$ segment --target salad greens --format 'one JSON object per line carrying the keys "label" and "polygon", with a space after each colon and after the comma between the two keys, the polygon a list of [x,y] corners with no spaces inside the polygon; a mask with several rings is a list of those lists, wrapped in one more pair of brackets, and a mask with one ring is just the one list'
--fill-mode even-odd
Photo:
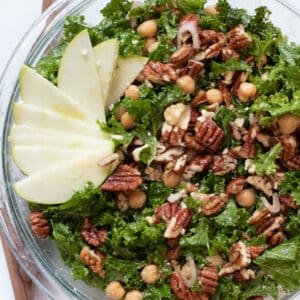
{"label": "salad greens", "polygon": [[[91,286],[105,288],[111,281],[120,281],[127,290],[143,290],[143,299],[150,300],[184,299],[177,298],[169,283],[174,270],[172,260],[182,266],[191,256],[200,270],[208,265],[208,256],[219,255],[223,261],[215,270],[220,271],[228,261],[232,246],[240,241],[249,246],[263,246],[265,251],[245,267],[254,271],[257,278],[243,283],[235,279],[236,273],[218,278],[218,285],[211,299],[246,300],[253,296],[272,295],[276,300],[279,286],[288,292],[300,287],[300,216],[291,206],[282,211],[277,210],[273,215],[284,215],[284,224],[271,233],[282,233],[282,243],[278,245],[271,242],[269,237],[257,224],[248,222],[254,212],[263,205],[260,199],[264,194],[260,187],[252,187],[245,181],[243,188],[255,190],[256,202],[250,207],[242,207],[235,202],[235,194],[229,194],[228,200],[217,213],[208,216],[201,213],[201,207],[206,202],[186,193],[180,198],[181,206],[192,212],[189,228],[183,228],[176,245],[180,248],[180,256],[170,260],[168,256],[173,248],[169,246],[165,233],[174,215],[166,222],[167,217],[156,219],[157,210],[166,203],[169,196],[187,190],[187,184],[172,186],[165,185],[163,180],[150,180],[147,171],[149,166],[157,167],[157,150],[161,140],[165,108],[177,103],[191,104],[199,89],[206,90],[217,87],[227,71],[235,71],[235,76],[244,72],[248,77],[247,81],[256,85],[257,92],[248,102],[240,101],[237,95],[230,94],[231,105],[219,105],[213,113],[212,120],[224,134],[220,151],[208,151],[214,159],[245,143],[245,135],[240,139],[233,138],[230,123],[242,117],[246,123],[242,127],[248,133],[253,117],[261,132],[278,140],[268,148],[254,141],[256,152],[251,159],[256,174],[271,182],[279,169],[286,173],[276,189],[280,195],[290,195],[299,209],[300,203],[300,168],[290,169],[281,156],[284,146],[280,142],[276,120],[282,115],[290,113],[300,118],[300,46],[289,42],[267,17],[271,12],[265,6],[257,8],[251,17],[244,9],[232,8],[227,0],[218,0],[215,15],[205,11],[206,0],[145,0],[144,5],[135,5],[125,0],[111,0],[101,12],[104,17],[96,26],[89,26],[81,15],[67,17],[62,38],[57,47],[40,60],[35,68],[40,74],[55,84],[61,57],[66,46],[82,29],[88,29],[93,46],[110,38],[117,38],[120,44],[120,56],[145,55],[151,60],[166,64],[177,50],[176,39],[180,22],[184,15],[193,14],[200,15],[199,28],[226,33],[241,23],[251,39],[251,44],[238,51],[238,56],[223,60],[218,56],[204,61],[206,69],[195,78],[196,91],[188,94],[171,80],[162,85],[149,80],[142,84],[138,82],[140,94],[138,101],[134,101],[129,97],[122,97],[107,114],[107,124],[99,123],[100,128],[113,135],[116,147],[125,153],[125,163],[137,165],[143,177],[143,183],[140,189],[146,193],[147,201],[142,208],[123,211],[119,209],[115,193],[105,192],[89,183],[84,191],[77,192],[67,203],[54,206],[31,205],[31,210],[41,211],[52,224],[52,237],[56,242],[64,262],[71,267],[74,279],[84,281]],[[239,176],[248,177],[244,157],[234,154],[234,168],[220,175],[212,168],[194,174],[189,182],[196,186],[197,193],[218,196],[227,192],[228,183]],[[89,218],[94,226],[104,228],[108,233],[104,244],[93,248],[105,255],[104,265],[105,277],[101,278],[80,260],[80,250],[87,244],[81,234],[83,218]],[[136,29],[137,24],[149,19],[155,19],[158,27],[157,40],[160,44],[152,53],[145,52],[145,39]],[[161,271],[160,281],[148,284],[143,281],[140,274],[142,269],[150,263],[158,266]],[[134,129],[125,130],[116,115],[121,108],[127,111],[130,116],[134,116]],[[133,161],[130,148],[134,140],[140,140],[144,146],[140,153],[138,162]],[[195,114],[211,113],[211,103],[206,102],[193,109]],[[198,280],[188,292],[203,293],[203,287]],[[254,57],[254,64],[250,66],[245,60],[250,57]],[[172,146],[182,147],[182,142]]]}

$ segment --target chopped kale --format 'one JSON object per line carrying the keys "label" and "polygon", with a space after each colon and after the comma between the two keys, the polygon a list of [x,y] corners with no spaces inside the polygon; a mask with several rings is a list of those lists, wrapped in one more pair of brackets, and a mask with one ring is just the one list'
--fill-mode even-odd
{"label": "chopped kale", "polygon": [[200,184],[200,189],[202,193],[210,193],[221,194],[225,189],[225,179],[224,177],[215,175],[213,171],[209,171],[207,175],[203,178],[201,179]]}
{"label": "chopped kale", "polygon": [[280,182],[279,189],[279,193],[283,195],[288,194],[290,194],[297,204],[299,207],[300,205],[300,171],[296,170],[294,171],[290,170],[285,173],[285,178]]}

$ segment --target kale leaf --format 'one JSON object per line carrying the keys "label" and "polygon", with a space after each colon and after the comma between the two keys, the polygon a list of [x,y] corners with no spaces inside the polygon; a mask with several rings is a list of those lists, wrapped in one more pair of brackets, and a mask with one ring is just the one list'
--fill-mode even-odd
{"label": "kale leaf", "polygon": [[217,176],[213,171],[209,171],[207,175],[203,178],[201,179],[200,184],[200,191],[203,193],[209,194],[210,193],[221,194],[225,189],[225,178],[221,176]]}
{"label": "kale leaf", "polygon": [[255,165],[256,174],[262,176],[266,175],[269,176],[275,173],[278,167],[277,163],[276,165],[276,160],[279,158],[283,148],[281,144],[279,143],[278,143],[269,150],[268,152],[264,153],[258,153],[257,157],[255,159],[251,164]]}
{"label": "kale leaf", "polygon": [[290,170],[285,173],[285,178],[280,182],[279,187],[279,193],[283,195],[288,194],[290,194],[297,204],[299,207],[300,205],[300,171],[296,170]]}
{"label": "kale leaf", "polygon": [[264,271],[269,275],[279,284],[280,284],[285,291],[292,291],[300,286],[300,241],[298,238],[287,241],[280,245],[270,250],[265,251],[264,254],[257,258],[253,261]]}
{"label": "kale leaf", "polygon": [[172,295],[171,289],[169,284],[165,283],[159,283],[155,285],[150,285],[144,290],[143,295],[143,299],[148,300],[169,300],[176,299],[175,295],[173,293]]}
{"label": "kale leaf", "polygon": [[285,94],[279,93],[269,97],[265,96],[262,96],[254,102],[254,103],[250,108],[250,112],[257,112],[260,116],[260,122],[263,127],[270,125],[273,120],[286,113],[292,113],[300,118],[300,90],[293,94],[293,98],[290,100]]}

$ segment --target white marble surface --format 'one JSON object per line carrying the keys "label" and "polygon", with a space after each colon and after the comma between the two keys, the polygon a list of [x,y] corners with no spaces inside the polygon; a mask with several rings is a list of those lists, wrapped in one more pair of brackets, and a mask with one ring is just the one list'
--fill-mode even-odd
{"label": "white marble surface", "polygon": [[[42,0],[0,0],[0,35],[1,39],[0,56],[0,74],[3,70],[11,53],[17,44],[18,42],[32,22],[38,17],[41,12]],[[0,242],[0,300],[14,300],[14,296],[3,251],[2,245]],[[300,11],[300,1],[296,0],[285,0],[287,2]],[[40,300],[46,299],[46,297],[42,295],[41,291],[37,290],[34,298]]]}

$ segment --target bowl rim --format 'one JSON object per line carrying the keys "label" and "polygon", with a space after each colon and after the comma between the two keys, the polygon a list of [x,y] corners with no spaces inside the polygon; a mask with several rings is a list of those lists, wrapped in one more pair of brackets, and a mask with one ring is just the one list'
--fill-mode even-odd
{"label": "bowl rim", "polygon": [[[23,243],[28,237],[27,233],[22,229],[21,223],[17,221],[18,229],[21,229],[21,236],[17,228],[9,229],[10,226],[16,227],[9,223],[11,215],[3,216],[3,208],[6,213],[11,211],[6,209],[7,203],[6,199],[10,199],[11,193],[7,184],[10,180],[6,173],[5,160],[5,150],[8,143],[6,138],[7,134],[7,126],[4,125],[11,122],[11,108],[17,95],[14,91],[6,102],[0,106],[0,116],[4,122],[0,123],[0,130],[1,134],[0,138],[2,153],[0,184],[0,229],[18,263],[28,275],[37,287],[47,294],[48,298],[55,299],[55,289],[62,288],[70,297],[74,296],[78,299],[88,299],[80,291],[76,290],[64,279],[59,278],[48,266],[41,255],[34,246],[30,239],[27,239],[27,244]],[[79,14],[82,7],[98,1],[96,0],[55,0],[52,5],[36,19],[23,36],[15,48],[6,64],[0,77],[0,98],[6,86],[8,74],[13,64],[16,59],[24,49],[24,44],[28,41],[34,40],[37,44],[24,55],[23,54],[21,59],[23,63],[29,62],[34,54],[39,51],[40,47],[43,42],[50,34],[54,27],[63,25],[66,16],[72,14]],[[19,254],[20,248],[20,243],[12,240],[9,230],[13,230],[22,243],[21,247],[26,249],[35,268],[41,271],[43,279],[37,277],[32,273],[31,265],[24,262],[24,256]],[[274,0],[278,3],[300,18],[300,12],[284,0]],[[11,84],[10,90],[16,91],[19,85],[17,77]],[[62,17],[64,14],[64,18],[60,18],[60,21],[54,19],[59,16]],[[56,283],[49,286],[48,282]],[[43,281],[48,281],[46,286]],[[17,220],[15,214],[13,220]],[[40,27],[44,27],[41,32]],[[15,213],[15,209],[13,209],[12,213]],[[30,245],[28,249],[25,247]],[[9,218],[7,221],[5,217]]]}

